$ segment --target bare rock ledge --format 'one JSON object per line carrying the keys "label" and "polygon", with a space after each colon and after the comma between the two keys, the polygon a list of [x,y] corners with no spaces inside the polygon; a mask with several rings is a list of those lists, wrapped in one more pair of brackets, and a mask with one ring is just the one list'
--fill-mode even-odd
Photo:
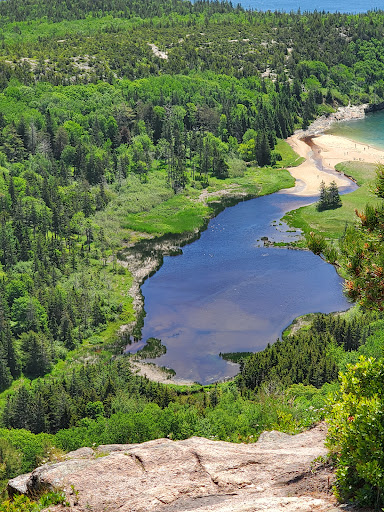
{"label": "bare rock ledge", "polygon": [[208,512],[251,512],[256,511],[281,512],[334,512],[339,510],[331,493],[332,473],[325,468],[314,471],[312,461],[317,457],[326,455],[324,444],[326,428],[323,424],[294,436],[273,431],[263,433],[256,444],[236,444],[194,437],[183,441],[160,439],[138,444],[100,446],[96,449],[84,448],[68,454],[62,462],[45,464],[32,472],[9,481],[8,488],[11,494],[20,493],[34,495],[44,489],[63,489],[71,505],[69,509],[61,506],[49,507],[50,512],[66,511],[121,512],[185,512],[189,511]]}

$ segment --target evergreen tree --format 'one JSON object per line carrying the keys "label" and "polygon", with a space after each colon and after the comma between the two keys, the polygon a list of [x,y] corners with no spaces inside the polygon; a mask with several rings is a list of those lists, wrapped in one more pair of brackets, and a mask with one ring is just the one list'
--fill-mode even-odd
{"label": "evergreen tree", "polygon": [[333,180],[327,188],[323,180],[320,185],[320,196],[316,206],[317,210],[320,211],[338,208],[342,206],[342,204],[337,185]]}
{"label": "evergreen tree", "polygon": [[321,181],[320,188],[319,190],[320,194],[319,199],[317,205],[317,210],[320,211],[327,209],[327,192],[326,187],[324,181]]}
{"label": "evergreen tree", "polygon": [[271,164],[271,151],[270,146],[267,135],[266,135],[265,131],[257,134],[256,141],[256,146],[255,148],[258,164],[260,167]]}
{"label": "evergreen tree", "polygon": [[4,350],[1,346],[0,349],[0,391],[3,391],[8,388],[11,384],[13,379],[9,368],[7,364],[7,362],[6,355]]}
{"label": "evergreen tree", "polygon": [[23,370],[26,375],[32,378],[42,376],[50,370],[52,365],[52,360],[51,351],[48,342],[43,334],[38,334],[31,331],[30,332],[22,334],[20,338],[23,351]]}
{"label": "evergreen tree", "polygon": [[328,193],[328,208],[333,209],[338,208],[342,206],[341,198],[340,197],[338,188],[335,181],[332,181],[329,186],[327,191]]}

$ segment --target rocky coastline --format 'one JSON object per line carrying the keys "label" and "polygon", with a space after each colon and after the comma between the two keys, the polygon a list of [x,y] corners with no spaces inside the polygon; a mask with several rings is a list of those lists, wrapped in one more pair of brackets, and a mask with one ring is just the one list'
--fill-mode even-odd
{"label": "rocky coastline", "polygon": [[[380,110],[380,108],[374,108],[374,106],[369,104],[363,104],[361,105],[340,107],[336,112],[321,116],[312,122],[312,124],[305,130],[297,130],[295,133],[302,139],[308,137],[314,137],[322,134],[331,127],[334,123],[347,121],[364,118],[367,112],[371,112],[376,110]],[[381,108],[382,110],[384,107],[384,103]]]}

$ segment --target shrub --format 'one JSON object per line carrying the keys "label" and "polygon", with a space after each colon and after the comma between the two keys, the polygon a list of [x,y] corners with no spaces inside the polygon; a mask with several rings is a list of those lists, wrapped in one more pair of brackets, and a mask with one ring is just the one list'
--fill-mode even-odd
{"label": "shrub", "polygon": [[384,360],[366,359],[362,356],[357,364],[348,366],[345,374],[341,376],[341,386],[340,395],[331,407],[329,422],[328,444],[337,459],[337,478],[336,489],[339,499],[355,501],[362,505],[380,507],[384,506]]}
{"label": "shrub", "polygon": [[44,495],[36,502],[23,495],[17,496],[15,498],[12,502],[8,500],[0,504],[0,512],[38,512],[42,510],[51,505],[56,505],[61,504],[65,506],[69,506],[69,504],[66,500],[64,494],[60,492],[51,492]]}
{"label": "shrub", "polygon": [[229,170],[229,177],[233,178],[238,177],[243,177],[246,170],[246,165],[244,161],[236,158],[233,158],[228,160]]}

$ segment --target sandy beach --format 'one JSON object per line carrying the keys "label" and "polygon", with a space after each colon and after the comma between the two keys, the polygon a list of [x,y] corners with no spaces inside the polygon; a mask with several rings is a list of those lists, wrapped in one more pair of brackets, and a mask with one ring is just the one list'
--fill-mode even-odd
{"label": "sandy beach", "polygon": [[131,363],[133,372],[137,375],[145,377],[152,381],[158,382],[163,384],[167,384],[184,385],[191,386],[196,383],[190,380],[178,378],[175,376],[169,378],[167,374],[159,367],[154,364],[148,363],[141,361],[136,361],[132,360]]}
{"label": "sandy beach", "polygon": [[[303,140],[301,140],[302,134],[298,134],[288,138],[287,141],[298,154],[307,160],[298,167],[293,167],[288,169],[291,174],[298,182],[292,193],[299,195],[309,196],[318,194],[321,181],[328,185],[333,179],[340,188],[349,184],[349,180],[341,173],[331,173],[326,170],[334,170],[336,164],[347,161],[357,161],[375,163],[384,163],[384,152],[366,144],[359,143],[344,137],[323,134],[312,138],[312,140],[316,147],[314,152],[310,146]],[[320,170],[322,165],[325,170]]]}

